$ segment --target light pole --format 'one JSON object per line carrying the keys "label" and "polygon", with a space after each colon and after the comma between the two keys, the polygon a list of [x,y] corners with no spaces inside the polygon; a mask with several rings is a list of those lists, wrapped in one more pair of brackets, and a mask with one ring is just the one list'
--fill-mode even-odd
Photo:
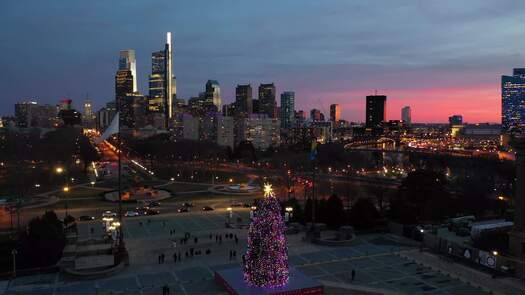
{"label": "light pole", "polygon": [[69,216],[68,215],[68,199],[66,195],[69,191],[69,187],[67,185],[63,187],[63,189],[64,195],[63,193],[65,200],[65,217]]}
{"label": "light pole", "polygon": [[13,278],[16,278],[16,259],[17,251],[16,249],[12,249],[11,254],[12,254],[13,264]]}
{"label": "light pole", "polygon": [[231,222],[233,215],[233,209],[232,207],[228,207],[227,209],[228,213],[228,223],[232,223]]}
{"label": "light pole", "polygon": [[289,206],[285,208],[285,222],[289,223],[289,221],[290,223],[293,216],[293,207]]}

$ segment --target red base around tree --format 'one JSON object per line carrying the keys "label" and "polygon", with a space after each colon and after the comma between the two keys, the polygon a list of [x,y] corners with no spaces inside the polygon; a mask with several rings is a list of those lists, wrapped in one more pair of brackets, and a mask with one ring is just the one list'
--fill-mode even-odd
{"label": "red base around tree", "polygon": [[216,283],[224,287],[227,292],[232,295],[303,295],[320,295],[324,293],[324,287],[317,281],[307,276],[294,268],[290,268],[290,275],[289,282],[285,286],[269,288],[250,286],[243,280],[243,273],[240,267],[236,268],[221,270],[215,272],[215,279]]}

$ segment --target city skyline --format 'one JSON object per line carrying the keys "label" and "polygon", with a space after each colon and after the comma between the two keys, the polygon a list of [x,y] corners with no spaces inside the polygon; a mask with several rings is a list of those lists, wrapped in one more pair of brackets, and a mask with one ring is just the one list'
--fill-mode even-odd
{"label": "city skyline", "polygon": [[[350,121],[364,121],[365,96],[376,91],[389,97],[387,119],[400,119],[399,110],[405,105],[412,106],[414,122],[446,122],[450,114],[462,114],[467,122],[500,122],[501,112],[500,77],[525,64],[521,51],[523,41],[519,38],[519,31],[513,24],[523,13],[518,2],[504,1],[508,4],[467,2],[458,5],[449,1],[435,7],[431,4],[421,5],[409,0],[401,6],[383,2],[376,4],[353,4],[336,1],[329,7],[309,2],[296,11],[297,1],[285,1],[276,8],[270,3],[235,3],[231,5],[207,4],[207,10],[203,3],[187,4],[162,3],[123,5],[116,14],[99,13],[97,9],[109,7],[105,2],[92,5],[77,2],[67,8],[51,3],[31,5],[11,4],[2,14],[2,23],[16,24],[18,29],[2,32],[4,39],[12,41],[2,46],[0,61],[7,74],[0,85],[4,91],[0,106],[1,115],[12,114],[14,102],[35,98],[41,103],[55,103],[65,97],[74,99],[77,109],[88,92],[96,110],[113,98],[112,76],[119,65],[115,60],[120,50],[134,49],[136,53],[139,92],[147,94],[147,73],[151,72],[151,53],[157,51],[167,31],[173,31],[174,46],[173,61],[180,97],[187,99],[198,94],[208,79],[220,81],[223,103],[231,103],[235,97],[235,85],[251,83],[253,87],[262,83],[275,83],[277,94],[290,90],[296,92],[296,109],[308,110],[316,108],[328,113],[329,104],[340,104],[343,118]],[[278,25],[267,21],[265,13],[244,16],[236,15],[240,10],[269,12],[284,24]],[[139,23],[118,24],[126,14],[136,15],[144,19]],[[380,28],[366,18],[373,14],[375,18],[391,24],[391,29]],[[34,24],[50,15],[55,16],[44,30]],[[313,25],[301,20],[318,13],[319,21]],[[16,17],[29,9],[30,19]],[[16,53],[24,54],[24,60],[9,58]],[[196,15],[204,16],[204,24],[198,23]],[[31,45],[38,44],[38,50],[31,50]],[[454,14],[447,13],[453,4]],[[56,18],[56,10],[64,12]],[[293,11],[295,18],[286,18]],[[407,13],[414,17],[406,21]],[[25,76],[28,83],[19,80]]]}

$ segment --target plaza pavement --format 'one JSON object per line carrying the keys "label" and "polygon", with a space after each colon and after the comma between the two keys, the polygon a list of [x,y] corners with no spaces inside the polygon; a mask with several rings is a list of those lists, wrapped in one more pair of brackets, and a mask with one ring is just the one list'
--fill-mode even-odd
{"label": "plaza pavement", "polygon": [[[125,219],[124,228],[131,264],[121,272],[111,277],[80,281],[56,273],[22,277],[0,283],[0,294],[56,295],[69,294],[81,295],[86,294],[162,294],[162,286],[168,285],[172,294],[226,294],[213,280],[214,270],[240,265],[241,258],[246,246],[246,229],[225,229],[227,213],[223,211],[185,213]],[[401,238],[390,234],[375,234],[359,236],[351,246],[339,247],[326,247],[304,242],[302,234],[288,236],[290,263],[308,275],[321,281],[344,286],[356,286],[361,289],[388,290],[392,294],[489,294],[486,290],[480,289],[446,274],[401,257],[400,254],[417,252],[418,250]],[[100,234],[100,223],[96,221],[79,224],[79,234],[85,237],[90,236],[90,227],[96,228],[96,234]],[[191,247],[202,250],[203,255],[186,258],[184,253]],[[235,209],[234,218],[240,217],[245,221],[249,218],[247,209]],[[192,236],[186,245],[180,245],[180,239],[185,232],[190,232]],[[239,238],[239,244],[223,236],[228,233],[236,234]],[[172,253],[181,251],[182,261],[173,262]],[[235,260],[229,260],[229,252],[232,248],[238,252]],[[158,264],[158,256],[161,252],[166,255],[165,264]],[[215,242],[215,234],[223,235],[221,245]],[[348,291],[344,294],[364,294],[360,291]],[[351,280],[350,272],[356,270],[355,281]],[[174,249],[171,240],[175,237],[178,246]],[[210,255],[203,254],[206,249],[212,250]],[[194,235],[200,240],[195,244],[193,240]],[[175,236],[170,236],[170,230],[175,230]]]}

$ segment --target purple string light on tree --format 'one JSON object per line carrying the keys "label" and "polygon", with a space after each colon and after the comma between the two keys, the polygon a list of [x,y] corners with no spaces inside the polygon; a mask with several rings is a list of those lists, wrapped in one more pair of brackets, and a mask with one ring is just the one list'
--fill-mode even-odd
{"label": "purple string light on tree", "polygon": [[289,279],[289,272],[287,244],[285,234],[285,225],[281,213],[281,207],[273,192],[271,184],[265,184],[264,189],[264,198],[259,204],[254,214],[248,233],[247,249],[244,270],[244,279],[247,284],[260,287],[276,287],[285,285]]}

